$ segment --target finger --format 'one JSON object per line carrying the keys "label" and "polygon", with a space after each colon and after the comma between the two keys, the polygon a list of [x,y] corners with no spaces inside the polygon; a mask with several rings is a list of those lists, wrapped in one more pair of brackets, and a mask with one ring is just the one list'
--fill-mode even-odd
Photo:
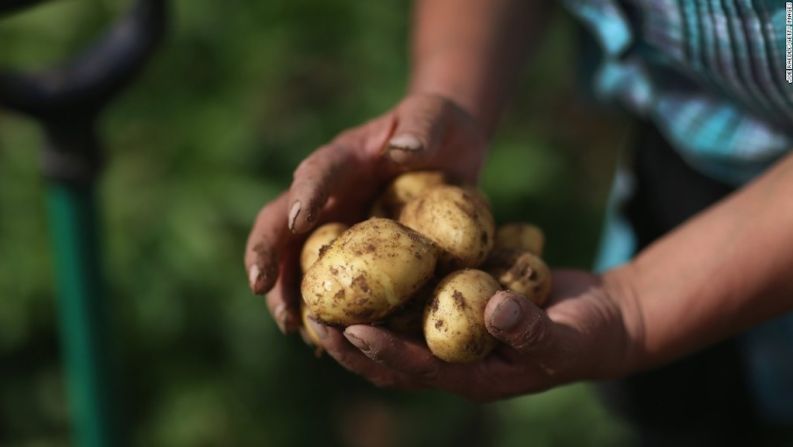
{"label": "finger", "polygon": [[546,313],[523,296],[507,291],[500,291],[490,299],[485,309],[485,321],[487,329],[494,337],[518,351],[524,353],[552,350],[557,340],[554,323],[549,319]]}
{"label": "finger", "polygon": [[251,291],[257,295],[262,295],[271,289],[275,283],[278,275],[279,261],[278,254],[282,248],[291,238],[287,226],[287,194],[282,194],[275,200],[266,205],[258,214],[247,241],[245,256],[245,266]]}
{"label": "finger", "polygon": [[311,325],[311,328],[320,340],[325,351],[341,365],[346,369],[365,378],[377,386],[385,387],[416,388],[415,384],[411,382],[407,376],[377,363],[361,353],[355,346],[351,345],[338,329],[319,323],[309,317],[307,324]]}
{"label": "finger", "polygon": [[390,159],[404,168],[419,167],[429,159],[439,148],[447,121],[446,117],[450,106],[447,102],[434,97],[416,97],[408,99],[400,104],[396,112],[397,121],[392,138],[388,141],[387,152]]}
{"label": "finger", "polygon": [[352,155],[352,150],[345,146],[337,144],[331,144],[320,148],[302,162],[295,171],[293,181],[289,189],[288,226],[293,233],[298,234],[307,232],[316,225],[321,211],[325,205],[329,197],[339,183],[350,175],[351,170],[356,166],[355,159]]}
{"label": "finger", "polygon": [[369,358],[391,369],[403,372],[420,383],[430,386],[449,389],[460,380],[449,380],[454,366],[443,362],[434,356],[427,348],[417,341],[398,337],[390,331],[367,325],[353,325],[345,329],[344,334],[348,341]]}
{"label": "finger", "polygon": [[285,334],[292,333],[300,327],[300,302],[301,298],[299,290],[300,274],[298,258],[297,241],[293,241],[284,248],[277,281],[274,287],[267,295],[266,300],[268,308],[280,331]]}
{"label": "finger", "polygon": [[436,357],[419,341],[403,338],[391,332],[375,327],[363,325],[354,325],[347,328],[344,332],[345,337],[368,357],[389,368],[403,373],[410,377],[414,382],[424,386],[445,390],[479,402],[486,402],[498,397],[510,395],[517,387],[522,386],[522,370],[496,356],[492,355],[478,362],[465,364],[453,364],[442,361]]}

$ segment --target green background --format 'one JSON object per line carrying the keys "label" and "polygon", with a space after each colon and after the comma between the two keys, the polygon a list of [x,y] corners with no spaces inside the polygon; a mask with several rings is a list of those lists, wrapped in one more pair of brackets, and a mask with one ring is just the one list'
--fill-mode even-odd
{"label": "green background", "polygon": [[[603,408],[589,385],[572,385],[538,395],[482,406],[436,392],[410,393],[375,389],[326,358],[317,359],[297,337],[282,337],[268,315],[263,299],[249,295],[241,261],[245,237],[257,209],[286,187],[299,160],[340,131],[379,114],[401,98],[406,80],[409,11],[406,2],[337,0],[221,1],[178,0],[173,4],[174,24],[164,46],[133,88],[108,109],[103,121],[109,161],[99,188],[115,350],[122,372],[124,425],[131,443],[139,446],[292,445],[414,446],[424,445],[591,446],[623,444],[631,432]],[[547,258],[553,266],[590,267],[616,156],[628,133],[625,121],[593,107],[577,90],[576,29],[569,18],[557,10],[539,51],[525,75],[496,136],[482,182],[499,221],[522,220],[539,223],[548,233]],[[0,111],[0,445],[21,446],[69,445],[69,414],[57,335],[53,281],[53,258],[45,213],[44,182],[38,172],[39,131],[31,121]],[[59,0],[0,21],[0,64],[33,70],[46,67],[83,47],[128,6],[127,1]]]}

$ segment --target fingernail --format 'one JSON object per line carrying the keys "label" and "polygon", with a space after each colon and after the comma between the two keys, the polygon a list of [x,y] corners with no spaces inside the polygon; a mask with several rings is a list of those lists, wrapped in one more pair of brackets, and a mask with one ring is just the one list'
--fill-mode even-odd
{"label": "fingernail", "polygon": [[417,151],[422,148],[422,144],[420,140],[414,135],[410,134],[400,134],[390,139],[388,143],[390,148],[395,149],[399,149],[407,151]]}
{"label": "fingernail", "polygon": [[258,293],[257,290],[257,283],[259,280],[261,273],[260,268],[256,265],[252,265],[249,270],[248,275],[250,289],[252,290],[254,294]]}
{"label": "fingernail", "polygon": [[311,326],[311,331],[320,339],[324,339],[327,335],[327,331],[324,325],[319,323],[312,318],[308,317],[307,319],[307,324]]}
{"label": "fingernail", "polygon": [[274,312],[274,318],[277,325],[280,331],[285,335],[287,334],[287,321],[288,315],[286,307],[284,304],[279,304],[276,308]]}
{"label": "fingernail", "polygon": [[491,323],[494,328],[500,331],[508,331],[514,328],[517,324],[519,322],[522,311],[520,306],[514,298],[508,298],[499,303],[494,312],[494,314],[491,318]]}
{"label": "fingernail", "polygon": [[288,225],[290,230],[294,231],[294,227],[296,219],[300,213],[301,209],[301,202],[298,200],[293,203],[290,209],[288,219]]}
{"label": "fingernail", "polygon": [[392,161],[399,163],[404,162],[410,158],[412,154],[421,150],[422,148],[422,143],[417,137],[411,134],[401,134],[389,140],[388,147],[388,154]]}
{"label": "fingernail", "polygon": [[350,343],[362,351],[367,352],[371,349],[365,341],[351,333],[344,331],[344,335]]}

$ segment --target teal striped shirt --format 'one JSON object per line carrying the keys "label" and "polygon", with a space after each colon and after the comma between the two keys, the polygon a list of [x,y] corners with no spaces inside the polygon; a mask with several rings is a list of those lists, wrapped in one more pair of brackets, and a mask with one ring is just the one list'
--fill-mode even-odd
{"label": "teal striped shirt", "polygon": [[[593,79],[596,93],[600,100],[618,104],[654,124],[690,166],[706,175],[737,187],[761,173],[793,148],[793,87],[786,63],[786,0],[562,0],[566,7],[592,34],[602,50],[600,62]],[[787,316],[753,329],[740,340],[758,409],[770,420],[793,424],[793,316]],[[620,172],[615,181],[596,269],[604,270],[625,262],[635,254],[635,242],[630,225],[616,213],[619,203],[629,193],[631,178]]]}
{"label": "teal striped shirt", "polygon": [[563,0],[569,10],[591,30],[603,50],[603,58],[595,77],[596,91],[601,99],[616,102],[654,123],[690,164],[702,172],[734,185],[742,184],[764,170],[793,146],[793,87],[786,81],[785,60],[785,2],[781,0],[627,0],[621,3],[611,0]]}

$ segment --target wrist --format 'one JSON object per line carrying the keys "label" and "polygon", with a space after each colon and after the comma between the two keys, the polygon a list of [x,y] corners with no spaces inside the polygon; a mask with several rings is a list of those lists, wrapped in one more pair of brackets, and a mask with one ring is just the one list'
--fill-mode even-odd
{"label": "wrist", "polygon": [[645,324],[640,298],[636,286],[636,270],[633,264],[629,263],[606,272],[601,276],[603,290],[618,312],[617,339],[614,348],[614,355],[606,375],[610,378],[621,377],[645,368],[647,363],[644,352]]}
{"label": "wrist", "polygon": [[468,86],[466,82],[451,75],[446,75],[436,70],[429,74],[422,75],[420,70],[416,70],[413,75],[407,91],[408,95],[432,95],[442,97],[463,111],[475,121],[488,141],[494,133],[500,115],[492,97],[488,98],[486,94]]}

